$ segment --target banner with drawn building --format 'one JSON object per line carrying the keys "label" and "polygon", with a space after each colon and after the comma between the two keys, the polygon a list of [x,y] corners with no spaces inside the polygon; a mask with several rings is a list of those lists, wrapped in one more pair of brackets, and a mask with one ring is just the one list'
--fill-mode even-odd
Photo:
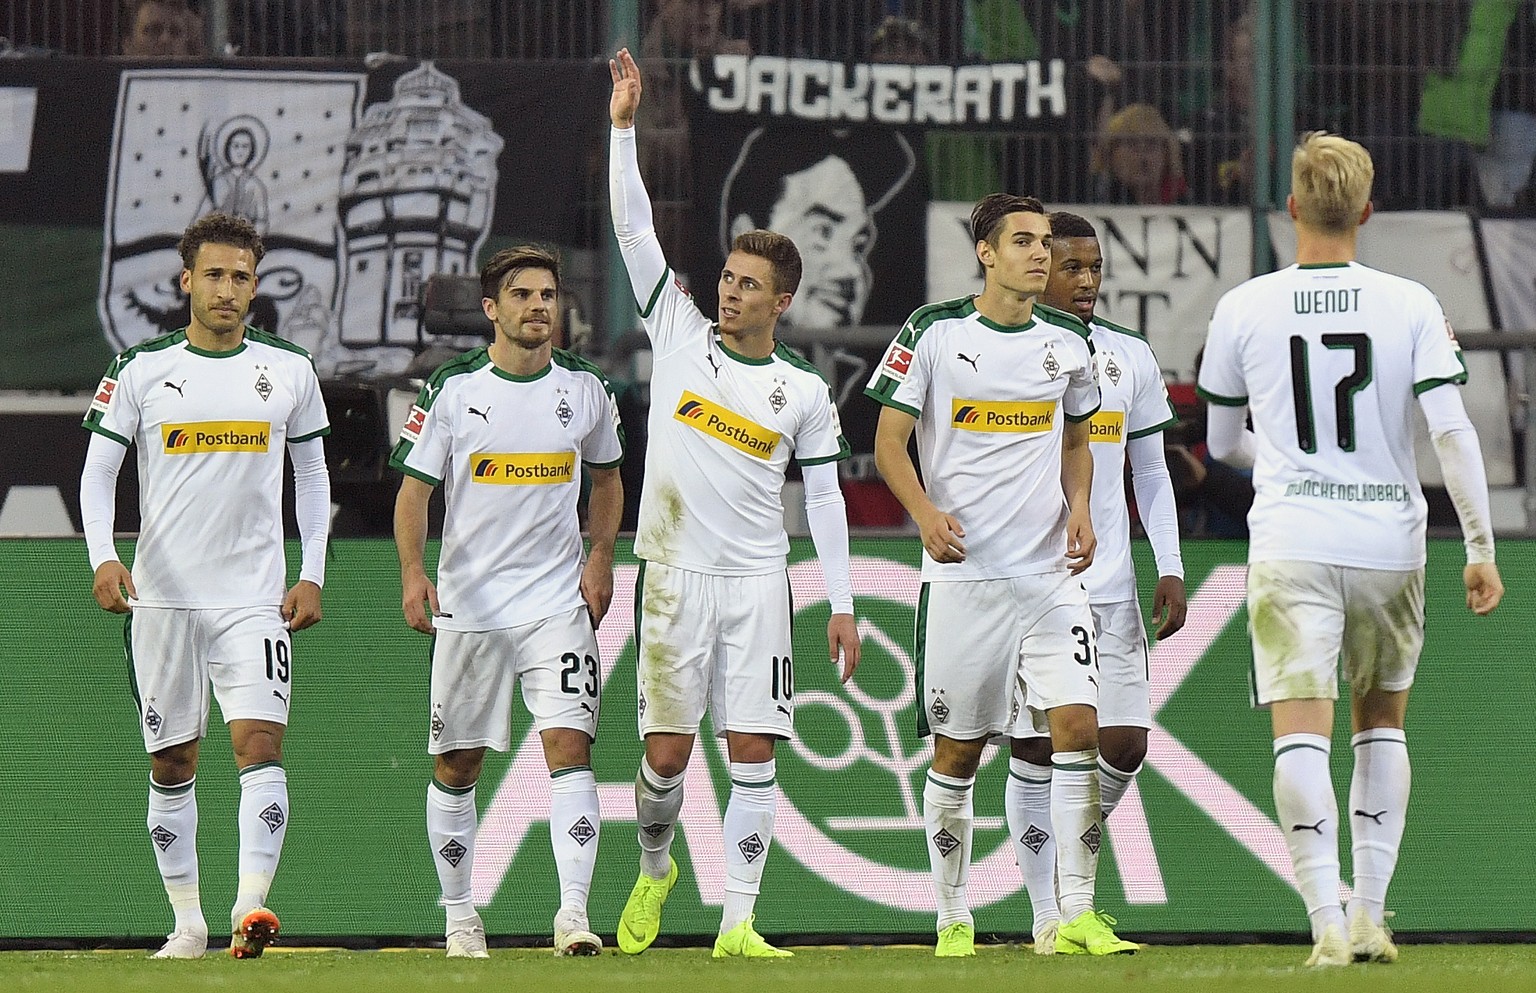
{"label": "banner with drawn building", "polygon": [[323,376],[388,375],[402,370],[423,345],[417,302],[420,287],[431,274],[477,272],[486,248],[514,239],[538,239],[573,248],[589,248],[594,235],[582,212],[591,167],[588,153],[601,127],[605,79],[594,65],[490,62],[394,62],[372,69],[359,63],[267,62],[170,67],[15,60],[0,65],[0,94],[25,96],[36,112],[6,141],[27,144],[29,156],[8,156],[0,180],[0,290],[19,312],[0,329],[0,346],[9,354],[0,388],[71,388],[91,385],[109,354],[187,322],[187,301],[178,284],[177,240],[188,223],[215,208],[246,216],[261,230],[268,250],[251,320],[309,348]]}

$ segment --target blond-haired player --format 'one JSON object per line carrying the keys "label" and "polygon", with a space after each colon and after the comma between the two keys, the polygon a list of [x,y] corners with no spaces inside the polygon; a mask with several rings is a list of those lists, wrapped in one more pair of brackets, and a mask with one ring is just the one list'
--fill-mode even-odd
{"label": "blond-haired player", "polygon": [[[1210,404],[1208,439],[1214,457],[1253,467],[1256,498],[1250,516],[1248,603],[1254,660],[1253,702],[1270,708],[1274,737],[1276,810],[1311,922],[1314,947],[1308,964],[1333,967],[1355,960],[1394,962],[1398,953],[1383,923],[1384,901],[1398,855],[1409,795],[1410,769],[1404,726],[1407,702],[1423,640],[1426,507],[1413,454],[1412,417],[1415,398],[1426,419],[1465,537],[1467,605],[1480,616],[1496,608],[1504,590],[1496,567],[1485,474],[1478,441],[1455,386],[1467,381],[1460,350],[1439,303],[1425,286],[1356,263],[1356,231],[1370,218],[1373,163],[1362,145],[1314,131],[1303,136],[1293,153],[1289,211],[1297,230],[1297,264],[1251,280],[1224,295],[1214,312],[1198,386]],[[1339,821],[1328,762],[1340,661],[1351,688],[1354,764],[1348,807],[1353,848],[1354,894],[1347,911],[1339,905]]]}

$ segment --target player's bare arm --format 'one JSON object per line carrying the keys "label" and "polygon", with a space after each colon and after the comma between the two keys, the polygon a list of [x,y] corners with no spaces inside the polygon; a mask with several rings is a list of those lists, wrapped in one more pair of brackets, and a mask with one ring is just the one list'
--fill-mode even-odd
{"label": "player's bare arm", "polygon": [[637,64],[627,48],[620,48],[614,59],[608,60],[613,87],[610,103],[610,119],[614,128],[627,129],[633,126],[642,91],[641,75]]}
{"label": "player's bare arm", "polygon": [[1090,423],[1087,419],[1076,422],[1068,420],[1064,425],[1061,480],[1068,505],[1067,546],[1068,570],[1074,575],[1080,574],[1092,564],[1097,542],[1093,531],[1090,499],[1093,468],[1093,458],[1089,449]]}
{"label": "player's bare arm", "polygon": [[433,487],[415,476],[405,475],[397,498],[395,513],[395,537],[400,560],[402,581],[402,606],[407,624],[415,630],[428,634],[435,632],[431,619],[440,613],[436,588],[427,576],[424,567],[424,555],[427,527],[427,508]]}
{"label": "player's bare arm", "polygon": [[1154,637],[1160,640],[1175,634],[1184,626],[1187,615],[1187,600],[1185,584],[1182,578],[1175,576],[1161,576],[1158,581],[1154,592],[1153,609],[1153,620],[1157,626]]}
{"label": "player's bare arm", "polygon": [[888,487],[918,525],[925,549],[936,562],[961,562],[965,560],[964,529],[960,522],[934,505],[927,495],[920,481],[908,451],[908,443],[918,421],[909,414],[888,406],[881,409],[875,441],[876,465]]}
{"label": "player's bare arm", "polygon": [[118,559],[102,563],[95,572],[92,593],[101,609],[120,614],[128,613],[131,609],[127,598],[137,598],[136,590],[129,570]]}
{"label": "player's bare arm", "polygon": [[623,488],[618,468],[606,469],[589,469],[591,481],[588,518],[590,549],[581,577],[581,591],[594,627],[600,625],[612,602],[614,549],[623,509]]}
{"label": "player's bare arm", "polygon": [[321,600],[321,588],[314,582],[307,580],[301,580],[288,590],[281,609],[288,630],[296,632],[317,624],[322,619]]}

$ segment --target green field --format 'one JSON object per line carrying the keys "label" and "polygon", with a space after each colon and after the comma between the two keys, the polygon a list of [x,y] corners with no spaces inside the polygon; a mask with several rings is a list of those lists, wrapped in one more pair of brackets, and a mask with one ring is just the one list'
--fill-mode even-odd
{"label": "green field", "polygon": [[1308,951],[1302,946],[1156,946],[1132,957],[1093,960],[1035,957],[1025,945],[980,947],[976,959],[936,961],[927,947],[818,947],[799,950],[795,959],[764,962],[714,962],[706,949],[654,950],[635,958],[609,951],[597,959],[555,959],[548,950],[496,949],[486,962],[446,961],[440,951],[347,952],[326,950],[273,951],[259,961],[235,961],[219,953],[197,962],[156,962],[142,952],[0,953],[0,989],[22,993],[111,991],[124,993],[259,988],[265,993],[480,988],[535,990],[577,988],[587,993],[609,990],[660,990],[666,993],[800,989],[849,993],[950,988],[958,981],[977,989],[1031,989],[1192,993],[1207,991],[1359,991],[1501,993],[1536,989],[1536,946],[1442,945],[1405,946],[1398,964],[1311,971],[1301,965]]}

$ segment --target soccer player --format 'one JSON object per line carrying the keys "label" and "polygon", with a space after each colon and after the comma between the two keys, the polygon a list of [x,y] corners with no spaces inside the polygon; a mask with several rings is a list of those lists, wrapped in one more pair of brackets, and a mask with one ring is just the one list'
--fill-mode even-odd
{"label": "soccer player", "polygon": [[[1088,592],[1099,647],[1098,764],[1101,816],[1107,820],[1133,781],[1146,754],[1150,714],[1147,639],[1137,600],[1137,584],[1130,552],[1130,525],[1123,471],[1128,453],[1137,504],[1155,555],[1159,578],[1152,599],[1159,640],[1180,630],[1187,610],[1174,492],[1164,456],[1162,432],[1176,421],[1156,357],[1144,336],[1094,315],[1104,264],[1096,232],[1088,220],[1067,212],[1050,214],[1052,266],[1041,302],[1077,317],[1088,325],[1097,356],[1102,406],[1089,420],[1089,449],[1093,454],[1092,518],[1097,544],[1092,563],[1079,577]],[[1025,711],[1015,725],[1005,804],[1010,831],[1034,911],[1034,950],[1040,954],[1054,954],[1060,918],[1055,889],[1057,847],[1051,824],[1052,747],[1049,736],[1037,734]]]}
{"label": "soccer player", "polygon": [[[307,353],[296,345],[242,324],[255,293],[264,244],[248,220],[215,212],[191,224],[180,239],[181,288],[191,299],[188,327],[129,348],[112,361],[83,423],[93,433],[81,477],[81,509],[94,577],[93,594],[102,609],[126,615],[125,636],[143,738],[151,759],[147,829],[176,920],[158,958],[199,958],[209,939],[199,894],[195,773],[209,714],[209,683],[229,729],[240,780],[238,888],[232,914],[232,955],[257,958],[279,932],[279,919],[265,906],[289,822],[289,803],[281,747],[289,710],[294,665],[291,634],[319,622],[330,500],[322,439],[330,430],[317,376]],[[119,560],[113,539],[116,478],[128,446],[137,444],[141,527],[132,573]],[[300,580],[286,591],[282,519],[284,449],[293,464],[296,514],[303,546]]]}
{"label": "soccer player", "polygon": [[660,930],[662,908],[679,872],[669,853],[683,799],[683,778],[706,705],[729,754],[732,788],[724,819],[725,903],[714,957],[785,957],[755,932],[753,912],[776,815],[775,743],[792,735],[794,672],[782,489],[790,456],[801,465],[810,530],[825,575],[832,614],[827,629],[829,654],[847,681],[860,658],[853,608],[846,515],[835,463],[849,454],[828,385],[805,359],[774,341],[774,330],[800,282],[801,260],[792,240],[759,229],[737,235],[718,281],[718,321],[705,317],[667,267],[638,168],[634,119],[642,89],[640,73],[627,49],[611,61],[610,196],[614,227],[654,356],[647,456],[635,550],[642,563],[636,594],[639,726],[645,745],[636,785],[641,870],[616,929],[620,949],[633,955],[650,946]]}
{"label": "soccer player", "polygon": [[[589,757],[597,726],[601,672],[595,632],[611,602],[613,553],[624,501],[619,473],[623,450],[616,405],[609,384],[595,366],[551,344],[559,310],[559,259],[531,245],[498,252],[481,270],[482,307],[495,328],[494,341],[443,364],[424,385],[390,461],[404,475],[396,503],[395,524],[407,624],[433,639],[428,752],[435,756],[433,778],[427,789],[427,831],[442,889],[448,957],[487,958],[485,932],[470,895],[477,817],[475,789],[487,747],[508,751],[512,690],[519,681],[550,771],[550,834],[560,886],[560,907],[553,920],[556,955],[598,955],[602,944],[588,925],[587,903],[600,832],[598,795]],[[423,566],[429,498],[436,486],[445,485],[446,511],[436,589]],[[584,467],[591,480],[589,523],[592,548],[585,564],[577,509]]]}
{"label": "soccer player", "polygon": [[[1392,962],[1398,953],[1383,923],[1386,892],[1396,863],[1409,796],[1410,766],[1404,729],[1407,700],[1423,641],[1426,508],[1413,455],[1412,404],[1418,399],[1465,536],[1467,607],[1480,616],[1493,611],[1504,593],[1496,564],[1483,459],[1456,386],[1467,381],[1460,350],[1437,300],[1425,286],[1356,263],[1356,231],[1370,216],[1374,164],[1364,147],[1338,136],[1311,131],[1294,148],[1288,210],[1297,230],[1297,265],[1254,278],[1224,295],[1214,311],[1198,389],[1210,403],[1208,441],[1213,457],[1253,466],[1256,499],[1248,518],[1251,535],[1247,594],[1252,642],[1254,704],[1270,708],[1274,739],[1274,796],[1315,941],[1308,965],[1335,966],[1361,960]],[[1339,817],[1328,763],[1340,658],[1351,689],[1354,765],[1349,797],[1355,887],[1346,913],[1339,903]]]}
{"label": "soccer player", "polygon": [[[914,313],[887,351],[865,392],[883,405],[876,433],[876,459],[883,478],[920,528],[925,553],[916,625],[920,733],[934,736],[934,756],[923,794],[927,844],[938,903],[938,957],[974,955],[974,924],[965,893],[971,853],[974,777],[987,739],[1013,730],[1010,705],[1025,686],[1036,725],[1049,730],[1053,747],[1052,829],[1070,843],[1058,846],[1061,907],[1068,920],[1057,932],[1057,948],[1099,955],[1138,950],[1114,935],[1107,918],[1092,909],[1101,830],[1097,754],[1098,659],[1088,595],[1077,576],[1094,561],[1089,420],[1101,407],[1088,328],[1076,317],[1036,304],[1051,268],[1051,226],[1038,199],[991,193],[974,207],[969,226],[985,279],[982,294],[925,306]],[[907,452],[915,429],[922,481]]]}

